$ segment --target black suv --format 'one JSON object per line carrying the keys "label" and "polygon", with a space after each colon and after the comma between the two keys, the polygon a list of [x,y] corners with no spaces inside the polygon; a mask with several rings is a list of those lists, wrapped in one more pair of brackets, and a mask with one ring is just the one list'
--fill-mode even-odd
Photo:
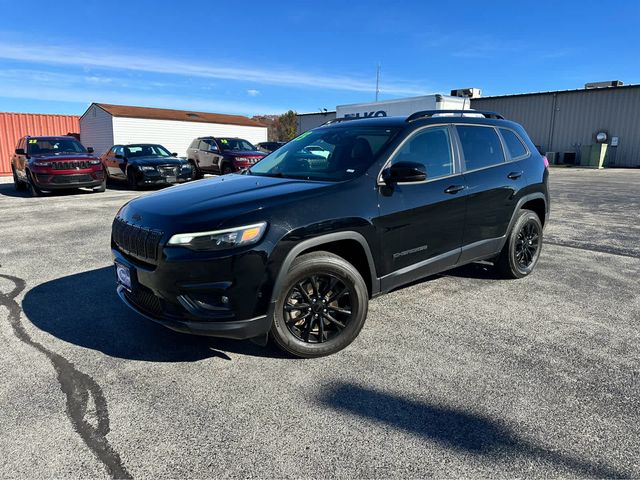
{"label": "black suv", "polygon": [[[548,166],[521,126],[491,112],[465,111],[425,111],[403,118],[340,119],[302,134],[245,172],[181,186],[132,200],[119,210],[112,227],[112,251],[115,258],[119,295],[125,303],[143,315],[177,331],[239,339],[271,337],[281,348],[303,358],[332,354],[350,344],[364,325],[369,299],[424,277],[474,261],[491,260],[506,278],[521,278],[532,272],[540,255],[544,225],[549,213]],[[331,153],[310,159],[306,146],[316,145]]]}

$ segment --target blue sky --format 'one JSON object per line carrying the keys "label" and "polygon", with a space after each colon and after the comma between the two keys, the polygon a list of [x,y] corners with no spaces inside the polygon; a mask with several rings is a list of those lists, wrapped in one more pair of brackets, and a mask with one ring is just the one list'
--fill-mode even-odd
{"label": "blue sky", "polygon": [[0,111],[82,114],[91,101],[251,115],[277,113],[292,109],[303,112],[332,109],[339,104],[369,101],[374,99],[376,64],[381,63],[381,99],[449,92],[452,88],[479,87],[489,95],[583,87],[585,82],[618,79],[628,83],[640,83],[640,2],[634,0],[611,3],[590,1],[457,1],[453,2],[352,0],[290,1],[156,1],[136,0],[30,1],[0,0],[2,15],[0,35]]}

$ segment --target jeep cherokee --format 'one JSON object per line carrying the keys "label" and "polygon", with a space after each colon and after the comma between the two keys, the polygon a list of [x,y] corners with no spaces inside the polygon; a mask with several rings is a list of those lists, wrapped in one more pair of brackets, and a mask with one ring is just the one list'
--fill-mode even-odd
{"label": "jeep cherokee", "polygon": [[[115,258],[118,295],[135,311],[172,329],[183,332],[240,339],[253,338],[266,342],[269,335],[279,347],[302,358],[332,354],[350,344],[365,324],[369,299],[427,276],[475,261],[490,260],[506,278],[520,278],[532,273],[541,252],[543,228],[549,214],[548,165],[521,126],[491,112],[465,111],[424,111],[405,118],[339,119],[307,132],[280,148],[245,172],[188,184],[135,199],[123,206],[112,223],[112,251]],[[305,147],[318,144],[330,154],[310,160]]]}

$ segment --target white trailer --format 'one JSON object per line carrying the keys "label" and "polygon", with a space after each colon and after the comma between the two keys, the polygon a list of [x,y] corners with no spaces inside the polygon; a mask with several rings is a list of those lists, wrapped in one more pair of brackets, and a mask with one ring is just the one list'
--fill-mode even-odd
{"label": "white trailer", "polygon": [[437,94],[430,95],[375,102],[343,105],[337,106],[336,111],[336,118],[351,117],[364,117],[408,116],[418,111],[429,110],[455,110],[470,109],[470,100],[471,99]]}

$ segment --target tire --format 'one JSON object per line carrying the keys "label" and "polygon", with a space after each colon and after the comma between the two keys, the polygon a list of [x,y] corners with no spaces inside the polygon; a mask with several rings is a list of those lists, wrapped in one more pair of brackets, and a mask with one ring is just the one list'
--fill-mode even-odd
{"label": "tire", "polygon": [[137,182],[135,178],[135,172],[131,169],[127,169],[127,182],[129,186],[132,190],[139,190],[139,187]]}
{"label": "tire", "polygon": [[12,165],[12,171],[13,177],[14,187],[16,191],[24,191],[27,189],[27,185],[22,181],[18,179],[17,174],[15,171],[14,167]]}
{"label": "tire", "polygon": [[518,212],[516,220],[504,246],[496,262],[496,267],[501,276],[511,279],[515,279],[522,278],[530,274],[534,269],[538,261],[541,252],[543,237],[543,229],[542,224],[537,214],[529,210],[523,209]]}
{"label": "tire", "polygon": [[30,172],[27,173],[28,177],[28,181],[27,185],[32,197],[39,197],[43,195],[43,192],[35,183]]}
{"label": "tire", "polygon": [[93,191],[97,193],[101,193],[106,191],[106,186],[107,180],[106,176],[105,176],[100,186],[96,187],[94,187]]}
{"label": "tire", "polygon": [[[337,352],[348,346],[357,337],[365,322],[368,308],[368,290],[362,277],[355,267],[341,257],[328,252],[313,252],[299,257],[292,263],[281,291],[278,294],[270,335],[275,344],[283,350],[297,357],[310,358],[326,356]],[[294,308],[301,304],[304,308]]]}
{"label": "tire", "polygon": [[197,166],[195,161],[193,160],[189,160],[190,165],[191,164],[193,171],[194,177],[192,178],[196,179],[200,179],[204,178],[204,174],[202,172]]}
{"label": "tire", "polygon": [[233,171],[232,167],[228,164],[224,164],[221,171],[221,175],[226,175],[232,173],[233,173]]}

